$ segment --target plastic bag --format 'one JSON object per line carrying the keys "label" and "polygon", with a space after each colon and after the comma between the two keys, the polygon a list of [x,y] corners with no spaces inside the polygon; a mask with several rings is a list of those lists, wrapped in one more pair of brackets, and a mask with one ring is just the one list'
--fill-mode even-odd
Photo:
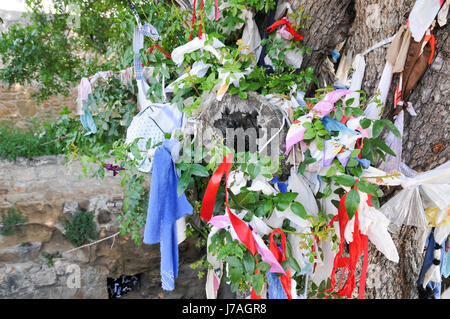
{"label": "plastic bag", "polygon": [[438,14],[438,18],[437,20],[440,27],[444,26],[447,22],[447,17],[449,9],[450,4],[450,0],[446,0]]}
{"label": "plastic bag", "polygon": [[302,176],[296,172],[296,171],[292,166],[291,170],[290,175],[288,179],[288,188],[290,191],[298,193],[296,200],[301,203],[304,207],[307,213],[316,217],[319,212],[315,198],[313,193],[309,186]]}
{"label": "plastic bag", "polygon": [[[380,119],[382,114],[392,80],[393,72],[393,67],[390,62],[386,61],[385,66],[376,91],[378,95],[377,98],[378,99],[372,98],[364,111],[366,118],[374,120]],[[372,136],[371,132],[371,128],[369,128],[369,137]],[[376,102],[377,99],[379,102]]]}
{"label": "plastic bag", "polygon": [[380,210],[391,222],[390,230],[396,231],[395,226],[408,225],[415,226],[421,228],[427,228],[428,224],[425,216],[424,209],[420,193],[418,188],[414,188],[410,190],[402,190],[381,207]]}
{"label": "plastic bag", "polygon": [[360,97],[360,93],[355,91],[361,90],[362,80],[363,80],[366,64],[364,58],[361,54],[357,54],[354,59],[352,64],[353,72],[350,84],[350,88],[349,89],[353,92],[346,96],[346,100],[353,98],[354,100],[350,107],[358,107]]}
{"label": "plastic bag", "polygon": [[406,177],[402,178],[402,182],[401,184],[404,189],[412,188],[412,187],[425,184],[446,184],[450,183],[450,161],[447,162],[431,170],[426,172],[420,173],[413,177]]}
{"label": "plastic bag", "polygon": [[216,50],[219,48],[224,47],[224,44],[216,38],[213,38],[213,42],[212,45],[206,44],[207,37],[205,34],[201,39],[197,37],[193,39],[185,44],[174,49],[171,54],[172,59],[179,67],[183,63],[184,59],[184,55],[198,50],[200,49],[208,51],[212,53],[219,61],[221,63],[223,62],[221,54]]}
{"label": "plastic bag", "polygon": [[[385,142],[397,156],[394,156],[387,154],[386,161],[382,162],[379,168],[388,173],[395,171],[399,171],[400,167],[402,151],[402,145],[403,139],[396,137],[390,130],[386,138]],[[404,117],[404,111],[402,110],[396,117],[394,124],[403,137]]]}
{"label": "plastic bag", "polygon": [[311,280],[317,285],[320,285],[321,282],[328,279],[332,275],[333,264],[336,254],[332,249],[333,245],[331,242],[323,240],[319,244],[323,254],[323,261],[317,264],[313,273],[311,276]]}
{"label": "plastic bag", "polygon": [[260,45],[261,39],[258,28],[254,20],[254,16],[253,12],[248,10],[244,10],[241,15],[240,18],[245,20],[246,22],[243,32],[242,36],[243,44],[248,47],[243,49],[240,53],[247,55],[251,53],[255,53],[255,60],[258,61],[261,53],[262,48]]}
{"label": "plastic bag", "polygon": [[443,277],[448,278],[450,274],[450,248],[450,238],[447,238],[447,241],[445,251],[445,255],[443,259],[443,266],[442,273]]}

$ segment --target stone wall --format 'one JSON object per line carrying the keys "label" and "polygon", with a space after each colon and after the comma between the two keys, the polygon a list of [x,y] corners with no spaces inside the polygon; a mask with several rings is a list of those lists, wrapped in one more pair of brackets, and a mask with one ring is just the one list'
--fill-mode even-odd
{"label": "stone wall", "polygon": [[[0,236],[0,298],[107,298],[106,277],[116,278],[123,274],[128,275],[141,274],[141,289],[126,297],[147,298],[205,298],[204,280],[198,280],[196,270],[192,270],[189,265],[198,260],[201,252],[195,246],[193,241],[186,240],[179,246],[180,264],[180,273],[175,283],[176,289],[172,292],[161,291],[159,268],[160,264],[159,245],[137,245],[126,236],[118,236],[70,253],[63,253],[61,258],[55,258],[52,267],[42,253],[66,252],[74,247],[64,236],[64,221],[69,219],[76,210],[93,211],[100,239],[116,233],[119,228],[116,220],[121,211],[123,190],[120,185],[120,177],[107,173],[105,179],[79,179],[81,172],[81,165],[77,162],[65,166],[63,156],[44,156],[31,160],[21,159],[11,162],[0,160],[0,210],[13,207],[28,218],[26,225],[17,226],[15,235]],[[76,279],[79,274],[80,286],[76,287]]]}
{"label": "stone wall", "polygon": [[12,122],[18,126],[23,127],[27,126],[29,120],[32,119],[43,121],[48,121],[57,119],[61,111],[67,106],[72,112],[76,112],[76,105],[77,91],[75,87],[68,96],[53,96],[47,100],[37,104],[35,99],[31,96],[35,88],[28,86],[24,86],[17,84],[9,88],[6,86],[0,86],[0,122],[5,121]]}

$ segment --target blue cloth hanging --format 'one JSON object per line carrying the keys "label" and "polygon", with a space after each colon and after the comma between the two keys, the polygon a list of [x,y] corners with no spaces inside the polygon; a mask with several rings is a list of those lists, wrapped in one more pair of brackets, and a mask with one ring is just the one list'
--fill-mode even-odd
{"label": "blue cloth hanging", "polygon": [[427,248],[425,256],[423,265],[417,282],[417,286],[419,293],[419,299],[440,299],[441,289],[441,282],[436,282],[430,281],[423,289],[424,278],[427,271],[434,262],[434,249],[441,249],[440,260],[440,271],[442,274],[442,263],[445,249],[444,248],[445,244],[444,245],[440,245],[435,242],[434,235],[434,227],[431,232],[427,239]]}
{"label": "blue cloth hanging", "polygon": [[80,120],[83,126],[88,132],[84,134],[85,136],[98,133],[97,132],[97,128],[94,121],[87,102],[85,101],[82,103],[84,104],[83,108],[84,112],[85,113],[80,115]]}
{"label": "blue cloth hanging", "polygon": [[154,155],[148,211],[143,240],[144,244],[151,244],[160,243],[161,259],[161,274],[162,288],[169,291],[175,289],[174,280],[178,275],[178,254],[177,231],[176,221],[184,216],[192,214],[193,209],[183,192],[182,196],[177,196],[177,190],[178,178],[174,161],[178,157],[179,149],[179,141],[171,139],[166,139],[161,146],[157,148]]}
{"label": "blue cloth hanging", "polygon": [[277,275],[273,273],[267,272],[267,276],[268,290],[269,299],[287,299],[287,296],[281,283],[280,279]]}
{"label": "blue cloth hanging", "polygon": [[279,181],[278,177],[275,176],[269,183],[273,185],[276,184],[278,189],[281,193],[285,193],[289,190],[287,190],[287,185],[284,183]]}
{"label": "blue cloth hanging", "polygon": [[450,274],[450,253],[447,249],[444,258],[443,264],[442,275],[443,277],[448,278]]}

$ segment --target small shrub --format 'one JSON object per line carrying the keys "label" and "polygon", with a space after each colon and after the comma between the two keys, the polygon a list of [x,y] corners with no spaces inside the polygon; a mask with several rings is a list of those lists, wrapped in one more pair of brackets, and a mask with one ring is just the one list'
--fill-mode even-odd
{"label": "small shrub", "polygon": [[82,245],[89,239],[98,239],[98,233],[96,230],[96,224],[94,221],[94,216],[92,212],[78,211],[80,212],[75,212],[71,222],[65,222],[65,236],[74,246],[78,247]]}
{"label": "small shrub", "polygon": [[32,129],[20,129],[9,124],[5,123],[0,123],[0,158],[5,158],[12,161],[19,157],[31,158],[44,155],[62,154],[62,151],[54,142],[55,137],[45,133],[45,131]]}
{"label": "small shrub", "polygon": [[56,258],[61,258],[62,256],[60,252],[57,251],[53,253],[44,252],[43,251],[42,256],[46,258],[48,262],[48,266],[51,267],[55,264],[54,263],[53,259]]}
{"label": "small shrub", "polygon": [[24,217],[23,218],[21,210],[16,212],[14,208],[9,208],[6,214],[3,210],[1,213],[1,218],[0,233],[5,236],[9,235],[13,235],[16,231],[16,227],[20,224],[24,224],[28,221],[28,217]]}

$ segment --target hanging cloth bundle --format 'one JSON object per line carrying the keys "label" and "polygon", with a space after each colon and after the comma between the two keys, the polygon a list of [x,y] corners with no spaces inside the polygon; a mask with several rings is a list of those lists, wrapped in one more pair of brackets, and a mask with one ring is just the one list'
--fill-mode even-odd
{"label": "hanging cloth bundle", "polygon": [[444,251],[445,241],[440,244],[435,241],[434,234],[434,228],[433,228],[427,240],[427,248],[425,256],[423,265],[417,282],[417,286],[420,299],[439,299],[441,291],[441,279],[442,263],[444,255]]}
{"label": "hanging cloth bundle", "polygon": [[[402,109],[406,107],[405,103],[407,103],[412,92],[417,86],[420,80],[431,63],[434,55],[435,45],[435,38],[430,29],[420,42],[410,41],[410,42],[403,71],[396,89],[395,100],[395,105],[396,109],[394,113],[395,115],[400,113]],[[401,107],[397,106],[401,105]]]}
{"label": "hanging cloth bundle", "polygon": [[178,275],[178,243],[182,234],[177,234],[177,221],[188,215],[192,215],[193,209],[186,197],[184,193],[180,196],[177,195],[177,190],[178,178],[174,162],[178,159],[180,145],[177,140],[165,140],[155,153],[152,174],[147,218],[145,226],[143,243],[150,244],[160,243],[161,257],[161,274],[162,288],[169,291],[175,289],[174,280]]}

